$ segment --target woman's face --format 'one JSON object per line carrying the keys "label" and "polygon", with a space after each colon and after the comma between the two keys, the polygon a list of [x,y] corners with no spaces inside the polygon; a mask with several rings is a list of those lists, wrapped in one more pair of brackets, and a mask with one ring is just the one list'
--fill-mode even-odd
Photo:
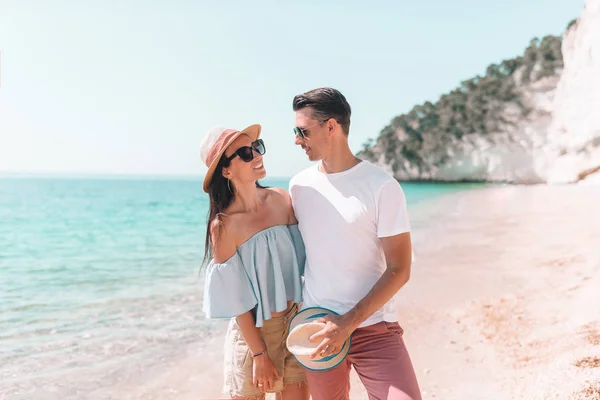
{"label": "woman's face", "polygon": [[[236,183],[241,183],[254,182],[266,176],[266,171],[263,165],[263,158],[261,154],[253,148],[253,144],[249,136],[245,135],[240,135],[225,151],[224,156],[231,159],[229,165],[223,169],[223,173],[224,177]],[[250,155],[253,157],[249,160]]]}

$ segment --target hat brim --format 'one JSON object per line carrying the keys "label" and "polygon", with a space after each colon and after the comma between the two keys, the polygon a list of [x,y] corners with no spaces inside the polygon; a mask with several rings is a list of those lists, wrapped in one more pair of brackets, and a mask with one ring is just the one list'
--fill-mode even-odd
{"label": "hat brim", "polygon": [[[307,355],[292,353],[298,362],[305,368],[312,371],[326,371],[337,367],[347,356],[350,350],[352,339],[351,335],[342,346],[339,352],[325,357],[312,359]],[[330,315],[338,315],[336,312],[322,307],[310,307],[300,311],[290,319],[288,332],[291,332],[300,325],[314,322],[320,318]],[[292,344],[288,342],[289,336],[286,340],[286,347],[290,348]]]}
{"label": "hat brim", "polygon": [[223,147],[209,166],[204,178],[203,185],[203,190],[208,193],[208,191],[213,175],[218,164],[223,154],[230,145],[240,136],[245,134],[253,141],[257,140],[260,136],[261,130],[261,125],[257,124],[253,124],[242,130],[233,135]]}

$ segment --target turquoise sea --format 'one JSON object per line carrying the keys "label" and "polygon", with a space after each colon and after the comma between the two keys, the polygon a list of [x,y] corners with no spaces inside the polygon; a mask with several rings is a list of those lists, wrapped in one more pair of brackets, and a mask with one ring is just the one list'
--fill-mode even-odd
{"label": "turquoise sea", "polygon": [[[115,366],[133,360],[138,364],[157,362],[185,344],[200,342],[221,333],[222,325],[204,319],[201,309],[202,281],[200,266],[203,254],[207,200],[199,178],[46,178],[0,178],[0,398],[49,398],[48,394],[81,393],[86,399],[85,391],[101,389],[104,382],[115,381],[102,376],[118,370]],[[431,200],[442,194],[465,190],[478,185],[402,183],[410,207],[426,199]],[[262,183],[287,189],[288,179],[271,179]],[[95,376],[95,388],[83,383],[89,374]]]}

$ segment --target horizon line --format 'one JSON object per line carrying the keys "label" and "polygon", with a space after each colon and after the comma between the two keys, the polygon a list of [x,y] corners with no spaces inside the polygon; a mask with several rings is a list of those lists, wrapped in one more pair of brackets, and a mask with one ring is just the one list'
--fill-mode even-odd
{"label": "horizon line", "polygon": [[[0,178],[122,178],[143,178],[147,179],[156,178],[169,178],[174,179],[178,178],[193,179],[203,179],[206,174],[201,174],[181,173],[177,174],[165,173],[132,173],[98,172],[26,172],[0,171]],[[271,176],[263,178],[267,180],[274,179],[290,179],[292,176]]]}

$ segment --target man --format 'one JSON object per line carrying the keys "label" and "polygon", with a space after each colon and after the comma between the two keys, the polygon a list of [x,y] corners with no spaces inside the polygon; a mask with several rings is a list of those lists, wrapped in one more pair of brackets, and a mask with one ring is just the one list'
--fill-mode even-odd
{"label": "man", "polygon": [[412,364],[402,338],[403,330],[398,324],[394,296],[409,279],[412,253],[409,222],[404,194],[398,182],[383,169],[355,157],[349,148],[348,139],[351,109],[344,96],[337,90],[330,88],[319,88],[297,96],[293,99],[293,109],[296,113],[295,143],[303,148],[310,160],[320,162],[296,175],[289,184],[293,205],[306,248],[305,286],[303,290],[303,307],[325,307],[340,315],[325,319],[326,327],[310,339],[321,343],[310,357],[325,357],[338,352],[346,340],[352,335],[352,345],[346,359],[339,366],[327,371],[306,371],[310,390],[313,400],[348,400],[350,387],[349,375],[351,366],[355,368],[371,399],[420,400],[421,395]]}

